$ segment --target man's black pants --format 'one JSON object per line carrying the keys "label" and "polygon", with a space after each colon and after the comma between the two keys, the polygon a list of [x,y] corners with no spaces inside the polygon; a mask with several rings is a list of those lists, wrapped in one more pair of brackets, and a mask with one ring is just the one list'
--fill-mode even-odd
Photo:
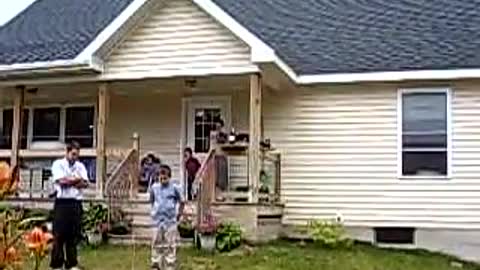
{"label": "man's black pants", "polygon": [[55,269],[65,267],[67,269],[75,267],[78,263],[77,256],[77,245],[81,235],[81,226],[82,206],[80,201],[73,199],[56,199],[54,206],[54,214],[53,229],[54,241],[52,250],[50,267]]}

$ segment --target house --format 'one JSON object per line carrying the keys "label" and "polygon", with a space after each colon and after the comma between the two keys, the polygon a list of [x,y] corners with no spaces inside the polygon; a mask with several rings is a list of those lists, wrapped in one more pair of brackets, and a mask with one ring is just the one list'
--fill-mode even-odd
{"label": "house", "polygon": [[3,111],[0,115],[4,141],[0,157],[45,167],[64,152],[56,143],[76,139],[86,147],[83,152],[100,191],[104,188],[109,150],[130,148],[132,133],[138,133],[141,155],[153,151],[174,168],[174,178],[182,179],[182,148],[189,146],[206,161],[210,146],[209,132],[219,117],[224,118],[226,126],[250,134],[247,156],[229,159],[229,180],[233,187],[248,186],[251,200],[258,196],[261,166],[259,141],[268,137],[281,156],[281,199],[284,204],[282,224],[286,234],[296,225],[305,225],[310,219],[341,218],[355,238],[380,244],[408,246],[444,251],[470,259],[478,259],[476,234],[480,231],[480,123],[480,68],[480,22],[480,3],[464,0],[377,1],[271,0],[86,0],[80,1],[38,0],[0,29],[0,103]]}

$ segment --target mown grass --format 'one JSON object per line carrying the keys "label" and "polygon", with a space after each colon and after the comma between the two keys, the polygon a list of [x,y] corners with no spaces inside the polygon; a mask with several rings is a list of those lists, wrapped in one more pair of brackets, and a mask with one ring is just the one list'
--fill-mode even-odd
{"label": "mown grass", "polygon": [[[302,245],[286,242],[279,242],[253,248],[243,248],[228,254],[221,254],[209,255],[190,248],[181,249],[179,253],[180,270],[218,270],[223,269],[240,270],[293,270],[297,269],[308,270],[424,270],[428,269],[437,270],[446,270],[457,269],[480,270],[479,266],[467,263],[458,264],[456,259],[446,256],[420,251],[408,251],[380,249],[366,245],[356,245],[348,250],[333,250],[320,248],[312,244]],[[82,249],[80,257],[81,263],[87,270],[111,269],[116,270],[149,270],[149,247],[136,247],[103,246],[96,249]],[[42,269],[47,269],[48,259]]]}

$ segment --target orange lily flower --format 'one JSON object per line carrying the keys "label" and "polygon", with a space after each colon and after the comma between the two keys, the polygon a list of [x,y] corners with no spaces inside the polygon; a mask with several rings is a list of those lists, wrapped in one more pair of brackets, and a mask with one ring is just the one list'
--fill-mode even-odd
{"label": "orange lily flower", "polygon": [[11,169],[9,165],[5,162],[0,162],[0,198],[4,197],[2,196],[10,195],[16,191],[19,178],[18,167]]}
{"label": "orange lily flower", "polygon": [[40,228],[34,228],[33,230],[26,234],[24,238],[26,246],[35,256],[39,256],[41,257],[45,256],[48,250],[49,244],[53,237],[50,233],[45,232]]}

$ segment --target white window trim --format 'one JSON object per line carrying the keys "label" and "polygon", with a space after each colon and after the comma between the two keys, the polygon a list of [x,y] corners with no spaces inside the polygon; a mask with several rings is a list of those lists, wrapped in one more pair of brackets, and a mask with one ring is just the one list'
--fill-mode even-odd
{"label": "white window trim", "polygon": [[[96,127],[97,107],[95,103],[86,103],[71,103],[67,104],[55,103],[50,103],[30,105],[24,106],[24,109],[27,109],[29,112],[28,124],[27,133],[27,150],[31,149],[31,146],[33,142],[33,113],[34,109],[45,108],[50,108],[55,107],[60,108],[60,138],[59,142],[64,143],[65,136],[66,118],[66,108],[87,107],[94,107],[94,120],[93,139],[93,145],[92,149],[96,147]],[[0,109],[1,118],[0,126],[3,125],[3,111],[6,110],[13,109],[13,106],[6,106]]]}
{"label": "white window trim", "polygon": [[[400,179],[436,180],[441,179],[452,179],[452,142],[453,144],[452,135],[452,112],[451,107],[452,97],[451,99],[452,90],[448,87],[435,87],[433,88],[410,88],[398,89],[397,94],[397,177]],[[403,107],[402,105],[403,95],[411,93],[442,93],[446,94],[447,131],[447,174],[440,176],[407,176],[403,175]]]}

